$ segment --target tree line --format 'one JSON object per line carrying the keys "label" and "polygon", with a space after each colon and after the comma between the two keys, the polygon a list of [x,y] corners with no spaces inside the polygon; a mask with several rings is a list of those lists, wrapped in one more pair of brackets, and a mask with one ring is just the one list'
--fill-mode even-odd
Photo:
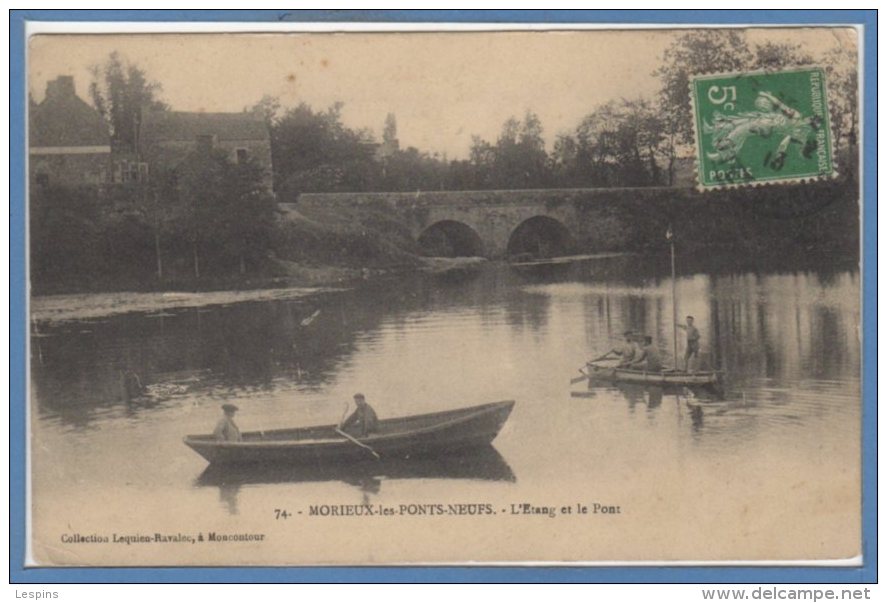
{"label": "tree line", "polygon": [[768,42],[751,44],[742,30],[695,30],[678,35],[662,55],[659,66],[651,75],[661,83],[658,93],[652,97],[618,98],[592,108],[571,131],[555,134],[549,151],[542,122],[533,111],[506,119],[495,142],[473,135],[467,159],[454,159],[410,147],[391,151],[388,141],[396,139],[396,117],[389,114],[383,133],[382,153],[377,152],[371,131],[347,128],[341,121],[342,103],[318,111],[305,104],[284,110],[276,98],[266,96],[251,109],[267,122],[271,135],[276,190],[289,198],[301,192],[509,189],[564,187],[629,187],[674,184],[678,158],[692,156],[693,134],[689,94],[689,77],[696,73],[767,70],[818,63],[826,69],[831,95],[829,99],[832,125],[839,153],[855,147],[858,122],[856,64],[850,51],[842,47],[816,57],[798,44]]}
{"label": "tree line", "polygon": [[[342,120],[342,102],[319,110],[303,103],[288,108],[269,95],[245,110],[265,121],[270,133],[274,190],[278,200],[292,200],[301,192],[519,189],[563,187],[641,187],[674,184],[678,158],[693,154],[688,81],[693,73],[781,68],[816,63],[826,68],[833,130],[838,154],[855,152],[858,125],[856,63],[850,51],[839,47],[823,56],[814,56],[797,44],[750,43],[742,30],[693,30],[678,35],[663,54],[654,76],[660,83],[658,94],[648,98],[620,98],[595,106],[570,131],[557,133],[549,146],[541,119],[532,110],[505,120],[495,141],[473,135],[468,156],[460,160],[398,144],[396,115],[388,115],[379,141],[370,130],[348,127]],[[190,279],[261,272],[275,231],[275,200],[264,185],[262,169],[252,161],[237,164],[222,154],[201,155],[194,152],[175,170],[152,173],[149,180],[108,185],[100,195],[95,187],[32,186],[31,196],[31,271],[34,284],[76,283],[95,278],[97,287],[145,282],[157,277]],[[107,122],[115,152],[136,155],[143,110],[169,110],[160,97],[162,89],[141,67],[113,52],[103,64],[93,67],[90,101]]]}

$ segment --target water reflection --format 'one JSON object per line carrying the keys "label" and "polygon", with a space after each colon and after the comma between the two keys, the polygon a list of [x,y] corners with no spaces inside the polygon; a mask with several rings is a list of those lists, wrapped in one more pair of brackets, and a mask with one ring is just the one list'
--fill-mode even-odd
{"label": "water reflection", "polygon": [[[543,278],[538,267],[529,280],[524,272],[488,266],[469,281],[452,281],[421,277],[373,282],[360,290],[320,296],[306,300],[282,300],[116,316],[104,320],[34,325],[32,336],[32,389],[38,413],[77,428],[86,428],[96,417],[121,416],[197,397],[230,397],[242,392],[274,392],[282,386],[320,393],[350,367],[356,355],[382,351],[383,340],[418,341],[427,329],[449,329],[457,334],[446,343],[454,354],[465,345],[497,351],[503,358],[551,346],[572,344],[574,332],[583,337],[575,354],[597,354],[612,347],[626,328],[651,335],[658,344],[665,364],[672,364],[671,284],[655,264],[636,257],[616,257],[563,267]],[[681,277],[678,282],[678,316],[694,315],[703,337],[700,369],[723,368],[732,387],[760,378],[794,381],[808,379],[857,382],[860,362],[857,329],[859,314],[857,272],[836,270],[771,274],[710,272]],[[136,374],[145,390],[137,397],[126,387],[125,374]],[[553,367],[543,365],[534,368],[542,375]],[[426,379],[424,367],[412,379]],[[183,383],[181,375],[194,376]]]}
{"label": "water reflection", "polygon": [[218,487],[220,500],[231,514],[238,514],[238,495],[242,487],[251,485],[317,482],[341,482],[353,487],[362,494],[364,504],[368,503],[371,495],[379,495],[386,480],[477,480],[481,481],[516,482],[516,477],[511,468],[498,451],[490,445],[476,450],[442,456],[358,461],[346,465],[336,464],[314,464],[298,466],[208,466],[194,482],[195,487]]}
{"label": "water reflection", "polygon": [[697,433],[701,431],[704,425],[704,411],[702,405],[698,404],[687,404],[690,411],[691,423],[693,430]]}
{"label": "water reflection", "polygon": [[[543,502],[555,491],[579,500],[650,501],[668,489],[678,506],[683,492],[709,503],[691,512],[705,528],[726,525],[716,517],[739,511],[717,507],[718,501],[743,501],[749,476],[767,478],[773,496],[801,518],[834,482],[852,492],[859,465],[860,418],[859,275],[855,269],[739,271],[701,263],[677,278],[678,316],[694,315],[702,336],[703,365],[726,370],[724,399],[685,389],[608,385],[570,394],[568,383],[585,360],[613,348],[627,328],[653,336],[665,365],[672,364],[673,340],[670,268],[636,256],[591,261],[532,275],[503,266],[486,266],[470,279],[419,277],[366,282],[360,289],[295,300],[277,300],[113,316],[106,319],[33,324],[30,369],[32,492],[41,516],[76,523],[71,510],[88,509],[107,517],[130,518],[133,498],[150,491],[151,515],[174,508],[214,523],[240,511],[243,521],[260,516],[268,503],[294,496],[334,502],[436,500],[454,496]],[[206,469],[203,459],[182,445],[183,434],[210,432],[225,401],[239,405],[238,423],[244,431],[328,424],[340,420],[344,401],[363,391],[382,419],[454,409],[496,400],[518,400],[493,449],[484,455],[315,468]],[[639,503],[636,525],[658,525],[660,505],[644,515]],[[145,391],[127,396],[124,375],[136,373]],[[787,525],[783,515],[770,513],[760,526]],[[769,505],[750,505],[757,513]]]}
{"label": "water reflection", "polygon": [[[705,388],[695,388],[691,389],[683,386],[672,386],[621,384],[604,388],[611,392],[617,392],[626,401],[629,413],[635,413],[641,406],[651,416],[655,415],[656,411],[662,406],[665,399],[674,399],[678,404],[689,399],[708,400],[714,399],[717,394]],[[598,387],[592,381],[589,385],[589,390]]]}

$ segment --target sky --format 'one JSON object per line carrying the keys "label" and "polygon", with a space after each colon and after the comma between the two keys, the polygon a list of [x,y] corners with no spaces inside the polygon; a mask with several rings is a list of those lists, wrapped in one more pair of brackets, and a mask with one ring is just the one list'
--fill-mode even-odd
{"label": "sky", "polygon": [[[87,100],[91,66],[102,63],[114,49],[162,85],[161,99],[179,111],[241,111],[267,94],[279,97],[285,108],[304,102],[319,110],[337,101],[344,102],[343,119],[349,127],[371,129],[379,139],[387,113],[395,113],[401,147],[414,146],[424,151],[446,154],[449,159],[467,158],[473,134],[494,142],[505,120],[532,110],[540,117],[549,147],[557,134],[569,131],[598,105],[618,98],[654,97],[660,84],[653,74],[665,49],[679,32],[672,30],[620,30],[504,32],[149,34],[41,34],[30,37],[28,53],[28,89],[38,103],[43,97],[47,81],[61,75],[74,75],[77,94]],[[817,55],[840,44],[855,44],[853,30],[768,28],[749,30],[749,40],[800,43]]]}

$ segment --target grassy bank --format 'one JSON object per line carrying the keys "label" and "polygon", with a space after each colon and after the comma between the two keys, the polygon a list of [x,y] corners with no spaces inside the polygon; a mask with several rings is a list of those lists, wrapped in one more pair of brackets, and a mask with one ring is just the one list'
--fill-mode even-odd
{"label": "grassy bank", "polygon": [[159,280],[155,274],[127,275],[123,274],[105,275],[98,271],[86,274],[69,273],[51,282],[32,283],[31,292],[33,296],[49,296],[83,293],[121,292],[189,292],[240,291],[272,288],[350,286],[378,276],[401,272],[425,271],[437,273],[463,269],[479,260],[424,258],[406,228],[390,218],[370,210],[353,212],[314,211],[307,214],[284,206],[275,220],[266,257],[244,273],[205,274],[195,279],[190,265],[182,262],[167,265],[164,280]]}

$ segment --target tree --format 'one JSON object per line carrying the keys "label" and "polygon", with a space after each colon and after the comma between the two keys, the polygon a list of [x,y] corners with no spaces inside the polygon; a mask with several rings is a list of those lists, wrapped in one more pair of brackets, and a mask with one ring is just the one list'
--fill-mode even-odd
{"label": "tree", "polygon": [[662,184],[663,178],[660,162],[667,157],[666,122],[653,107],[653,103],[646,98],[605,102],[583,118],[573,134],[562,134],[555,141],[551,164],[556,177],[561,185],[572,186],[646,186]]}
{"label": "tree", "polygon": [[215,224],[215,234],[223,244],[225,255],[236,256],[240,273],[245,275],[248,264],[256,264],[264,257],[270,243],[270,232],[274,222],[275,203],[274,199],[265,186],[263,169],[255,160],[251,159],[244,162],[231,164],[228,160],[223,162],[222,190],[219,196]]}
{"label": "tree", "polygon": [[113,186],[39,184],[31,187],[29,200],[31,253],[30,260],[32,279],[37,287],[56,286],[65,284],[78,288],[97,285],[103,287],[137,286],[145,282],[153,270],[152,235],[151,229],[137,205],[136,192],[131,187]]}
{"label": "tree", "polygon": [[648,99],[639,98],[631,100],[623,99],[619,107],[619,122],[615,135],[618,155],[622,169],[620,180],[621,184],[632,186],[644,186],[661,184],[661,172],[658,161],[659,156],[666,155],[666,124],[654,109],[652,103]]}
{"label": "tree", "polygon": [[748,65],[752,57],[743,32],[734,30],[701,29],[680,34],[665,51],[661,59],[661,66],[652,74],[661,80],[659,99],[660,111],[665,123],[665,140],[668,159],[668,183],[673,183],[675,161],[680,146],[692,144],[693,132],[689,93],[689,77],[695,74],[737,71]]}
{"label": "tree", "polygon": [[611,101],[600,106],[582,119],[576,130],[576,137],[577,145],[575,170],[583,175],[583,184],[597,186],[614,186],[613,172],[616,161],[616,154],[615,137],[620,118],[615,101]]}
{"label": "tree", "polygon": [[551,168],[553,177],[559,186],[568,187],[579,186],[582,180],[577,168],[578,148],[578,144],[575,137],[570,134],[565,134],[561,133],[556,137],[550,159]]}
{"label": "tree", "polygon": [[809,65],[815,62],[811,54],[805,51],[800,44],[778,43],[769,41],[755,46],[751,65],[751,69],[772,70],[778,70],[796,66]]}
{"label": "tree", "polygon": [[323,111],[315,112],[308,104],[302,103],[296,107],[287,110],[272,125],[270,129],[274,170],[275,189],[288,195],[308,191],[370,190],[379,177],[381,171],[373,156],[375,147],[371,142],[368,132],[353,130],[345,126],[341,120],[342,103],[335,103]]}
{"label": "tree", "polygon": [[855,50],[842,45],[831,50],[824,56],[822,61],[826,72],[826,79],[829,92],[828,99],[830,110],[831,123],[835,138],[835,147],[842,147],[853,153],[857,143],[858,116],[859,112],[858,81],[858,64]]}
{"label": "tree", "polygon": [[179,190],[178,207],[181,218],[176,221],[182,230],[191,247],[194,277],[199,279],[201,275],[201,247],[205,240],[209,240],[208,234],[210,224],[213,218],[212,208],[218,205],[223,182],[222,174],[225,158],[220,152],[215,150],[209,153],[191,152],[178,167],[176,181]]}
{"label": "tree", "polygon": [[474,183],[474,168],[469,160],[452,160],[446,167],[446,188],[450,190],[469,190],[476,187]]}
{"label": "tree", "polygon": [[517,148],[519,165],[523,170],[523,188],[538,188],[546,185],[550,182],[549,160],[545,147],[545,142],[543,136],[543,129],[541,121],[535,113],[527,111],[520,129]]}
{"label": "tree", "polygon": [[251,113],[266,123],[269,129],[277,122],[281,108],[281,104],[279,98],[266,94],[256,103],[251,107],[244,109],[245,112]]}
{"label": "tree", "polygon": [[75,282],[78,278],[96,274],[104,270],[104,259],[101,249],[100,209],[99,196],[93,187],[74,187],[48,184],[32,187],[29,200],[30,252],[30,271],[35,285],[51,284],[66,281]]}
{"label": "tree", "polygon": [[492,145],[479,137],[473,135],[470,157],[476,173],[476,183],[478,188],[488,188],[492,187],[504,189],[532,188],[542,186],[550,181],[549,163],[542,134],[543,130],[541,122],[535,113],[527,110],[523,122],[512,116],[504,122],[496,144]]}
{"label": "tree", "polygon": [[470,188],[483,189],[489,188],[493,186],[493,169],[496,158],[496,148],[487,141],[476,135],[472,135],[472,142],[470,148],[469,162],[471,167],[471,183]]}
{"label": "tree", "polygon": [[653,73],[662,81],[660,96],[663,113],[673,113],[677,118],[672,125],[675,129],[679,143],[691,143],[693,134],[689,94],[689,76],[696,74],[737,71],[747,67],[751,63],[752,55],[742,31],[729,29],[702,29],[680,34],[665,51],[662,57],[662,66]]}
{"label": "tree", "polygon": [[178,190],[177,203],[178,216],[175,221],[183,231],[181,235],[189,241],[191,248],[194,276],[200,278],[203,266],[212,271],[224,271],[224,267],[236,263],[241,274],[245,273],[249,264],[255,264],[263,257],[267,248],[274,216],[274,200],[264,185],[262,169],[256,162],[232,163],[224,151],[215,150],[208,153],[198,151],[189,155],[178,168],[175,181]]}
{"label": "tree", "polygon": [[135,64],[127,62],[117,51],[111,53],[105,63],[91,66],[92,79],[89,89],[89,94],[96,109],[108,123],[112,141],[119,148],[135,152],[137,147],[139,130],[142,119],[142,113],[145,109],[156,110],[164,110],[168,107],[157,98],[162,87],[156,82],[148,81],[145,71]]}
{"label": "tree", "polygon": [[516,184],[524,179],[523,169],[518,140],[521,124],[516,118],[511,117],[503,123],[501,132],[497,140],[494,152],[494,160],[492,168],[492,184],[496,189],[525,188]]}
{"label": "tree", "polygon": [[392,150],[397,150],[399,147],[396,118],[393,113],[388,113],[386,117],[383,132],[383,145]]}

